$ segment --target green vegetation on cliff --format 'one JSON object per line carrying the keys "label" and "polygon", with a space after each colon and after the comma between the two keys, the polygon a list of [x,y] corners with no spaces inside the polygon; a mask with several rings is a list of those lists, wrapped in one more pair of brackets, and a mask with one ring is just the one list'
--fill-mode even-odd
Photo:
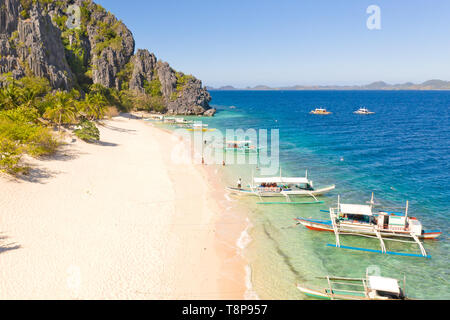
{"label": "green vegetation on cliff", "polygon": [[26,167],[21,164],[22,154],[27,154],[34,157],[38,157],[54,153],[58,146],[58,143],[49,129],[43,126],[39,120],[42,110],[42,104],[44,95],[49,89],[48,81],[40,78],[32,78],[26,77],[17,82],[7,75],[2,78],[3,87],[0,90],[0,170],[5,171],[12,174],[26,171]]}
{"label": "green vegetation on cliff", "polygon": [[0,170],[12,174],[26,172],[27,168],[21,161],[24,153],[34,157],[39,157],[53,154],[59,146],[58,137],[51,128],[56,126],[60,132],[63,126],[67,126],[81,124],[81,129],[76,134],[82,136],[84,141],[88,134],[93,136],[87,140],[98,140],[99,136],[95,134],[94,124],[88,120],[99,120],[104,118],[108,102],[105,96],[98,92],[88,94],[82,99],[81,95],[76,89],[69,92],[61,91],[52,91],[47,79],[35,77],[25,77],[19,80],[14,80],[9,74],[1,76],[0,80],[3,86],[0,90]]}
{"label": "green vegetation on cliff", "polygon": [[151,81],[144,80],[144,85],[145,93],[153,97],[162,97],[162,93],[161,90],[162,86],[160,81],[159,79],[155,79]]}
{"label": "green vegetation on cliff", "polygon": [[133,109],[160,112],[164,112],[166,108],[161,91],[161,83],[157,80],[145,83],[147,93],[141,94],[126,90],[117,90],[113,88],[106,88],[98,84],[91,85],[88,93],[83,94],[74,89],[70,91],[52,90],[47,79],[36,77],[25,77],[19,80],[14,80],[10,74],[0,76],[1,89],[0,87],[0,171],[4,171],[12,174],[26,171],[26,167],[21,163],[22,155],[27,154],[33,157],[49,156],[56,151],[59,145],[57,132],[61,132],[63,127],[70,130],[76,127],[75,133],[79,138],[89,142],[100,140],[99,132],[95,125],[95,121],[103,120],[108,112],[108,107],[114,106],[123,111],[129,111]]}

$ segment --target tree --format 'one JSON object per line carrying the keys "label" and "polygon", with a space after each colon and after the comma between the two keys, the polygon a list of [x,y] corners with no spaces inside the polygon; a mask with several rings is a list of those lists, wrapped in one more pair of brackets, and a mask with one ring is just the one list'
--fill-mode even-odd
{"label": "tree", "polygon": [[105,115],[106,111],[107,100],[106,99],[101,93],[98,92],[94,94],[86,94],[85,99],[82,104],[83,109],[82,109],[85,113],[87,118],[90,120],[98,120],[102,119]]}
{"label": "tree", "polygon": [[126,111],[127,112],[131,110],[134,106],[133,101],[134,96],[133,95],[129,90],[112,90],[111,93],[111,99],[112,97],[114,103],[113,104],[119,107],[122,111]]}
{"label": "tree", "polygon": [[54,123],[58,123],[58,130],[60,130],[62,123],[73,123],[76,118],[77,112],[75,104],[75,100],[73,98],[73,94],[61,91],[55,92],[50,99],[50,102],[44,115],[48,119]]}
{"label": "tree", "polygon": [[21,103],[21,93],[20,88],[15,84],[17,83],[14,82],[10,83],[0,90],[0,109],[5,110],[12,109],[18,107]]}

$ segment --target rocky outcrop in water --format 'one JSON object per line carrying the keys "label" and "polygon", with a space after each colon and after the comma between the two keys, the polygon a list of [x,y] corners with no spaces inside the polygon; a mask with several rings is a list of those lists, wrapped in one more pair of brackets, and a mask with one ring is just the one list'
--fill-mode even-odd
{"label": "rocky outcrop in water", "polygon": [[[166,106],[167,111],[172,114],[201,114],[210,109],[209,104],[211,98],[201,81],[192,76],[173,70],[168,63],[158,61],[155,55],[146,50],[138,50],[135,55],[135,41],[130,30],[112,14],[90,0],[71,0],[55,1],[33,0],[0,0],[0,73],[10,73],[16,78],[31,75],[49,78],[52,87],[68,90],[75,87],[81,91],[88,90],[90,85],[95,84],[119,90],[128,89],[141,94],[149,94],[148,88],[158,88]],[[71,6],[76,5],[79,10],[79,16]],[[153,89],[150,94],[156,94]]]}
{"label": "rocky outcrop in water", "polygon": [[145,50],[138,50],[132,61],[133,66],[133,70],[130,82],[130,89],[140,92],[145,92],[145,85],[152,82],[156,81],[160,87],[160,91],[164,99],[167,106],[167,112],[171,114],[194,115],[201,114],[210,109],[209,104],[211,97],[207,90],[203,87],[201,81],[192,76],[183,74],[172,69],[168,63],[162,61],[158,61],[155,55]]}

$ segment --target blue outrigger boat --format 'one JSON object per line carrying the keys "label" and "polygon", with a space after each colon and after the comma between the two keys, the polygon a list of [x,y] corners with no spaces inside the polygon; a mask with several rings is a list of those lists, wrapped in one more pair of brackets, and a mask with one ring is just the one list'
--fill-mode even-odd
{"label": "blue outrigger boat", "polygon": [[[409,203],[407,203],[405,214],[383,211],[376,213],[373,210],[374,203],[372,194],[371,205],[340,204],[340,197],[336,208],[329,208],[330,220],[317,220],[313,219],[297,218],[296,221],[310,230],[319,231],[326,231],[335,233],[336,237],[336,244],[327,246],[345,249],[370,252],[403,256],[423,257],[430,258],[423,246],[421,239],[435,239],[441,235],[441,230],[424,230],[420,221],[416,218],[408,216],[408,211]],[[374,250],[361,248],[342,246],[340,240],[340,235],[348,235],[359,236],[378,239],[381,245],[381,250]],[[416,244],[420,247],[421,255],[415,254],[395,252],[388,251],[384,242],[385,240]]]}

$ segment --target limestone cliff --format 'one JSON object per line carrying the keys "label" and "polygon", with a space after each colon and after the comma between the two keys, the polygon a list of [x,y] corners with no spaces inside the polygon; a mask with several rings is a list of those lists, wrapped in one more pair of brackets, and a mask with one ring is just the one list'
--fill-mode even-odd
{"label": "limestone cliff", "polygon": [[[10,72],[16,79],[28,75],[47,77],[53,87],[69,90],[74,87],[86,92],[91,84],[99,84],[108,88],[127,89],[149,95],[148,88],[150,84],[157,86],[170,114],[203,114],[210,109],[209,104],[211,97],[200,81],[194,77],[175,71],[166,63],[158,60],[155,55],[146,50],[137,50],[135,55],[135,41],[130,30],[112,14],[90,0],[69,0],[59,1],[37,0],[0,0],[0,73]],[[209,116],[214,111],[208,111]]]}

